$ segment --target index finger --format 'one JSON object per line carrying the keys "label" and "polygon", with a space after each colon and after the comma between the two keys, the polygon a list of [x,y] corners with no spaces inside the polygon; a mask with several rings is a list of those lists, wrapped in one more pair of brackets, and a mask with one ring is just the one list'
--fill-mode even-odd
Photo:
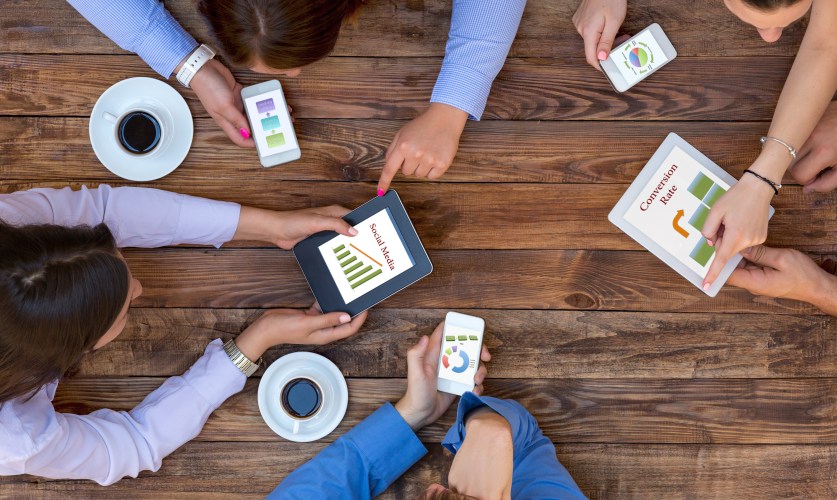
{"label": "index finger", "polygon": [[737,248],[739,245],[737,238],[730,234],[726,234],[716,242],[716,255],[704,279],[703,287],[704,291],[708,290],[719,276],[729,259],[744,248]]}
{"label": "index finger", "polygon": [[399,148],[393,148],[388,155],[387,159],[377,186],[377,192],[378,196],[382,196],[388,190],[392,180],[399,170],[404,160],[403,154],[400,152]]}

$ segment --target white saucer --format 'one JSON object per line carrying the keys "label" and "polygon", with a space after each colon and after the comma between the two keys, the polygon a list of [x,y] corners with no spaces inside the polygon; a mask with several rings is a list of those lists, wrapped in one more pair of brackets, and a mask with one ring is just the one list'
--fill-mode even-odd
{"label": "white saucer", "polygon": [[[348,403],[348,389],[345,379],[336,365],[323,356],[308,352],[296,352],[284,356],[276,360],[265,372],[260,381],[258,392],[258,404],[263,419],[274,432],[288,440],[298,442],[308,442],[320,439],[332,432],[339,424],[345,415]],[[306,420],[299,421],[298,433],[294,434],[293,430],[295,421],[283,411],[281,404],[281,389],[288,381],[299,377],[310,378],[319,384],[323,393],[323,406],[317,414]]]}
{"label": "white saucer", "polygon": [[[113,85],[100,96],[93,109],[89,125],[89,135],[94,152],[103,165],[114,174],[131,181],[149,181],[161,178],[175,170],[185,158],[190,148],[193,137],[193,125],[191,113],[184,99],[168,84],[152,78],[138,77],[124,80]],[[132,155],[121,148],[116,138],[115,124],[104,119],[105,112],[118,117],[129,110],[142,109],[151,111],[157,116],[163,128],[163,136],[159,145],[150,153],[143,155]]]}

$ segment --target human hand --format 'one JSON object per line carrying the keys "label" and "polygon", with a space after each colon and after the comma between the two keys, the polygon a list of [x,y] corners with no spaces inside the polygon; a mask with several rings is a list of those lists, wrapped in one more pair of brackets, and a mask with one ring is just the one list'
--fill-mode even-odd
{"label": "human hand", "polygon": [[367,312],[363,312],[352,319],[347,313],[335,312],[323,314],[318,304],[314,303],[308,310],[288,309],[268,310],[263,314],[235,339],[236,344],[241,352],[250,360],[257,360],[270,347],[282,344],[315,345],[322,345],[351,336],[357,332],[367,317]]}
{"label": "human hand", "polygon": [[[208,113],[235,144],[242,147],[255,147],[255,143],[250,136],[248,120],[243,112],[243,105],[240,94],[242,87],[227,68],[219,60],[213,59],[203,65],[191,81],[190,85]],[[246,137],[242,135],[242,128],[246,133]]]}
{"label": "human hand", "polygon": [[440,178],[447,170],[451,164],[457,151],[460,137],[469,116],[466,112],[452,106],[440,103],[431,103],[427,110],[399,130],[388,149],[386,155],[386,162],[377,186],[377,192],[380,197],[387,191],[394,177],[400,169],[404,175],[413,175],[434,180]]}
{"label": "human hand", "polygon": [[769,217],[769,205],[774,193],[771,187],[753,175],[746,174],[719,199],[710,211],[702,230],[703,234],[710,246],[715,246],[716,250],[715,257],[704,278],[703,289],[707,291],[721,272],[729,259],[742,250],[762,243],[766,240]]}
{"label": "human hand", "polygon": [[[416,345],[409,350],[407,356],[408,368],[407,389],[403,397],[396,403],[395,407],[412,429],[416,431],[437,420],[448,408],[455,398],[453,394],[437,391],[437,372],[439,360],[444,321],[436,327],[430,338],[423,336]],[[483,363],[490,361],[491,357],[487,347],[483,345],[480,357],[482,362],[474,377],[475,385],[473,392],[477,394],[482,394],[484,380],[487,374],[487,369]]]}
{"label": "human hand", "polygon": [[582,0],[572,19],[574,25],[584,41],[586,59],[589,64],[601,72],[599,61],[606,60],[613,47],[619,29],[625,18],[627,5],[627,0]]}
{"label": "human hand", "polygon": [[807,194],[814,192],[827,192],[837,188],[837,137],[837,101],[832,101],[820,121],[799,152],[799,159],[790,169],[792,176],[803,185],[803,192]]}
{"label": "human hand", "polygon": [[459,494],[474,498],[486,499],[491,498],[510,499],[514,464],[514,446],[511,427],[506,419],[488,407],[481,407],[469,413],[466,418],[466,433],[465,438],[456,454],[448,474],[448,486]]}
{"label": "human hand", "polygon": [[798,251],[790,249],[777,249],[759,245],[741,252],[745,259],[730,277],[729,284],[745,289],[754,294],[780,298],[786,298],[808,302],[823,308],[822,299],[834,295],[837,290],[837,279],[822,269],[809,257]]}
{"label": "human hand", "polygon": [[350,210],[336,205],[291,211],[274,211],[242,206],[238,226],[233,240],[248,240],[267,241],[287,250],[291,249],[300,241],[310,235],[322,231],[333,231],[348,236],[354,236],[358,234],[357,230],[342,218]]}

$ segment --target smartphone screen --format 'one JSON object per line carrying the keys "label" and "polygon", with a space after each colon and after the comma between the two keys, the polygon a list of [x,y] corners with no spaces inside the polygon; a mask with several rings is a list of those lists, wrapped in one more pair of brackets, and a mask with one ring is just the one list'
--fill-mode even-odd
{"label": "smartphone screen", "polygon": [[439,378],[473,387],[481,349],[483,332],[448,323],[446,322],[441,350]]}
{"label": "smartphone screen", "polygon": [[647,29],[635,37],[629,40],[611,52],[609,57],[626,81],[629,87],[641,80],[656,68],[666,63],[669,59],[665,54],[659,43],[652,34],[651,30]]}
{"label": "smartphone screen", "polygon": [[244,102],[251,122],[252,129],[252,135],[258,146],[258,150],[263,157],[296,149],[298,146],[281,89],[275,89],[256,96],[246,98]]}

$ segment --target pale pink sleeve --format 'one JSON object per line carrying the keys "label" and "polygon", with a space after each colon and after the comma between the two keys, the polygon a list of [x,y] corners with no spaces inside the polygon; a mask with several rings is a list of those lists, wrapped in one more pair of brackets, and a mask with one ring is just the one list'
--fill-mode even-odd
{"label": "pale pink sleeve", "polygon": [[240,204],[216,201],[147,188],[122,187],[118,188],[102,185],[94,189],[83,187],[75,192],[71,188],[57,189],[39,188],[0,196],[0,219],[12,225],[39,224],[56,224],[66,226],[107,224],[115,236],[119,247],[144,247],[148,248],[189,243],[219,246],[232,239],[237,228],[240,211]]}
{"label": "pale pink sleeve", "polygon": [[242,372],[234,366],[224,351],[220,340],[215,340],[206,348],[206,352],[184,375],[169,378],[130,412],[102,409],[85,416],[56,413],[49,402],[35,398],[28,402],[20,403],[16,410],[19,421],[27,423],[22,431],[32,434],[37,450],[8,471],[0,465],[0,471],[7,473],[25,473],[55,479],[89,479],[103,485],[111,484],[127,476],[135,477],[143,470],[155,471],[160,468],[163,458],[182,445],[197,436],[210,414],[228,398],[243,389],[246,378]]}

